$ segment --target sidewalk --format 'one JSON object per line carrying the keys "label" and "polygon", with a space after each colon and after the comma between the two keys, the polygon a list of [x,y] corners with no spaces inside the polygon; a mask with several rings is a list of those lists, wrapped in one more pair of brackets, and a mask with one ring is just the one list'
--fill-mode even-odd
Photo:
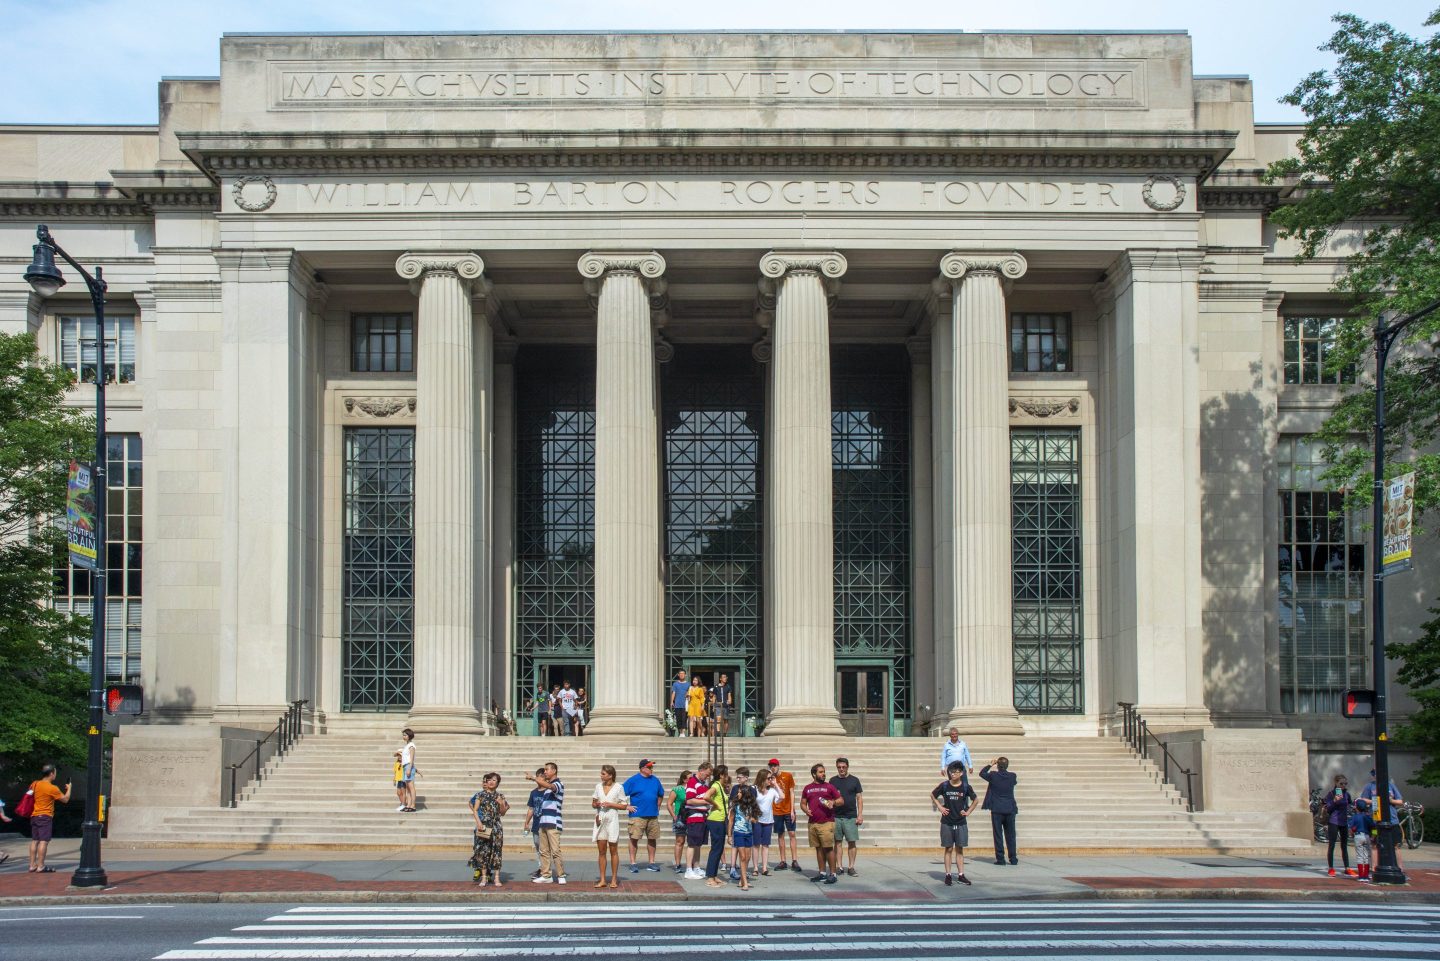
{"label": "sidewalk", "polygon": [[860,855],[857,877],[842,876],[836,885],[813,884],[814,855],[801,850],[802,874],[787,871],[758,879],[748,893],[731,884],[716,891],[699,882],[682,881],[669,869],[631,874],[622,862],[620,889],[595,891],[595,858],[566,854],[569,882],[566,886],[529,884],[533,861],[511,858],[506,867],[504,888],[475,889],[464,861],[467,853],[317,852],[178,849],[125,849],[114,843],[104,848],[110,888],[80,892],[66,889],[78,859],[79,839],[57,839],[49,848],[54,874],[36,875],[25,871],[26,839],[0,835],[0,850],[12,856],[0,869],[0,904],[74,903],[77,898],[122,901],[445,901],[625,899],[661,900],[880,900],[1118,898],[1306,898],[1440,902],[1440,844],[1402,853],[1410,883],[1403,887],[1361,885],[1353,879],[1326,877],[1321,845],[1309,860],[1195,856],[1099,857],[1023,856],[1019,866],[995,865],[990,857],[966,858],[967,873],[974,885],[945,887],[939,857]]}

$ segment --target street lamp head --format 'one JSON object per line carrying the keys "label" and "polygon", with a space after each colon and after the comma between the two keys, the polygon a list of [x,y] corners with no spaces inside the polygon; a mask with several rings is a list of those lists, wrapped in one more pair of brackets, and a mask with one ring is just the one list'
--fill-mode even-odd
{"label": "street lamp head", "polygon": [[23,277],[42,298],[47,298],[55,294],[66,282],[61,272],[55,264],[53,247],[46,243],[38,243],[33,246],[33,257],[32,262]]}

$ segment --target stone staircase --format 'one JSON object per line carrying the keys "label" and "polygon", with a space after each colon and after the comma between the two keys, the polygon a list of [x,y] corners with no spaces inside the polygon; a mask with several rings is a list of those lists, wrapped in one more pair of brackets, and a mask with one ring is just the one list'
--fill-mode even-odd
{"label": "stone staircase", "polygon": [[[199,846],[358,849],[388,848],[465,850],[472,828],[465,804],[487,770],[500,772],[512,809],[506,820],[507,848],[527,850],[531,842],[520,832],[529,785],[522,776],[547,761],[556,761],[568,790],[566,847],[590,848],[589,799],[602,763],[614,764],[621,780],[633,774],[642,756],[656,761],[656,774],[669,787],[680,771],[703,760],[705,742],[691,739],[618,737],[552,738],[490,738],[431,735],[417,739],[419,777],[416,814],[398,814],[390,777],[394,745],[387,737],[338,733],[306,735],[286,757],[270,761],[260,780],[246,787],[235,809],[203,808],[174,810],[151,818],[126,818],[127,829],[114,840],[138,846]],[[1154,763],[1136,757],[1119,737],[975,737],[970,743],[978,771],[983,760],[1004,753],[1018,776],[1019,842],[1027,853],[1302,853],[1309,843],[1276,835],[1271,818],[1189,813],[1175,788],[1165,783]],[[780,757],[802,786],[812,763],[822,760],[832,774],[835,757],[845,755],[866,789],[862,846],[891,851],[931,851],[937,847],[937,817],[930,812],[928,794],[938,781],[940,740],[906,738],[778,737],[728,740],[725,760],[733,770],[742,764],[756,771],[770,756]],[[979,811],[972,824],[972,847],[981,851],[989,846],[989,820]]]}

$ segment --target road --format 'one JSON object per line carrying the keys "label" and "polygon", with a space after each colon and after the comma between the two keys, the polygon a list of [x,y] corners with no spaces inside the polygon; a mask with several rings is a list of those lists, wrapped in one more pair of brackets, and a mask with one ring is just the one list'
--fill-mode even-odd
{"label": "road", "polygon": [[892,904],[873,902],[784,904],[770,903],[518,903],[490,905],[364,904],[342,905],[232,904],[0,908],[0,953],[9,961],[52,961],[56,957],[133,961],[228,961],[234,959],[327,959],[641,957],[652,959],[734,958],[753,961],[805,958],[988,958],[1145,959],[1272,958],[1370,954],[1387,959],[1440,959],[1440,906],[1230,901],[1097,901]]}

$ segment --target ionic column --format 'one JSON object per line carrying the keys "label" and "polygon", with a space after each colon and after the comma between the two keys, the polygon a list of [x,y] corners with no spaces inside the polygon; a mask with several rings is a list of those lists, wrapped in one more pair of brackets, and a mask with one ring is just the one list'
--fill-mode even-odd
{"label": "ionic column", "polygon": [[1020,254],[950,252],[941,259],[941,275],[953,284],[951,323],[950,442],[945,470],[950,512],[949,565],[953,638],[954,703],[947,721],[967,734],[1023,732],[1013,702],[1011,529],[1007,322],[1004,282],[1022,277],[1028,265]]}
{"label": "ionic column", "polygon": [[652,298],[663,294],[664,259],[655,252],[591,252],[581,256],[578,266],[597,301],[595,462],[595,667],[592,687],[593,715],[587,734],[663,734],[659,713],[662,691],[660,509],[655,354],[651,312]]}
{"label": "ionic column", "polygon": [[471,252],[408,252],[398,259],[396,269],[418,292],[416,335],[416,408],[414,524],[414,681],[410,725],[418,731],[469,732],[481,730],[475,695],[475,591],[477,587],[475,543],[476,528],[474,318],[471,302],[472,284],[483,275],[483,260]]}
{"label": "ionic column", "polygon": [[769,557],[773,562],[772,591],[766,600],[772,626],[772,655],[766,678],[773,697],[765,735],[842,734],[835,703],[834,635],[833,502],[828,298],[848,265],[839,252],[773,251],[760,259],[761,274],[777,284],[770,371],[772,382],[768,445]]}

